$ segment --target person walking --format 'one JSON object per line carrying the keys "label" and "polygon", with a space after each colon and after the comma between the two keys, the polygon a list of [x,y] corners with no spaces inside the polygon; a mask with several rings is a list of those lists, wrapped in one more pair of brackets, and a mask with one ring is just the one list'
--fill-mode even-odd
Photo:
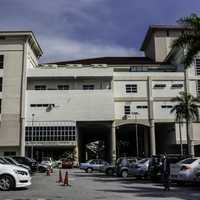
{"label": "person walking", "polygon": [[166,153],[163,157],[163,166],[162,164],[163,171],[162,169],[163,173],[163,181],[164,191],[169,191],[170,189],[170,167],[169,160],[167,158]]}

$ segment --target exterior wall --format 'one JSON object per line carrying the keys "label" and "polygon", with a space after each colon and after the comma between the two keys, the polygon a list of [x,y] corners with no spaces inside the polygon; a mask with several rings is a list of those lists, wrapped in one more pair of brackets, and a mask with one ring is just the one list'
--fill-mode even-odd
{"label": "exterior wall", "polygon": [[[114,116],[114,110],[112,92],[111,90],[80,90],[58,91],[60,90],[54,91],[33,91],[29,90],[27,93],[26,116],[26,121],[32,121],[31,117],[33,112],[35,115],[35,121],[63,121],[67,120],[84,121],[109,121],[113,120]],[[36,107],[30,107],[30,104],[55,104],[55,106],[51,111],[47,112],[46,108]]]}
{"label": "exterior wall", "polygon": [[3,79],[2,104],[1,122],[0,135],[1,139],[0,142],[0,146],[18,146],[19,148],[20,142],[20,123],[19,125],[20,117],[20,93],[22,74],[23,52],[23,40],[10,38],[12,39],[5,40],[0,42],[0,54],[4,54],[4,60]]}

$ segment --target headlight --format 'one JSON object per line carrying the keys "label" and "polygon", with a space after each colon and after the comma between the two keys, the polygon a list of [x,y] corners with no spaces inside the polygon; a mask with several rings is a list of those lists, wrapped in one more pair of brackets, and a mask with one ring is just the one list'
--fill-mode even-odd
{"label": "headlight", "polygon": [[23,175],[27,175],[29,174],[25,171],[19,170],[15,170],[13,171],[17,174]]}

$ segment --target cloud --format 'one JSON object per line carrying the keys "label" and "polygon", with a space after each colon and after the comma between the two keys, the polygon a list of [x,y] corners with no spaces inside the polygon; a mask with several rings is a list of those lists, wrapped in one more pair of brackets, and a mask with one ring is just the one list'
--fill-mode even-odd
{"label": "cloud", "polygon": [[69,60],[85,58],[97,57],[108,56],[136,56],[141,55],[136,49],[132,48],[128,48],[121,46],[113,44],[114,45],[109,45],[97,43],[85,42],[78,41],[65,38],[58,38],[51,36],[53,37],[47,37],[41,38],[41,46],[44,52],[44,56],[41,58],[40,62],[50,62],[64,60]]}

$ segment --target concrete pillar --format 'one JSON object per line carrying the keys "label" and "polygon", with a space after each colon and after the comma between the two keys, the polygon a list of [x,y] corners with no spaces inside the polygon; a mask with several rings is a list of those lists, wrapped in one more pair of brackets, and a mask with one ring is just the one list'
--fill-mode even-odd
{"label": "concrete pillar", "polygon": [[115,162],[116,160],[116,128],[114,123],[112,124],[111,133],[111,158],[112,162]]}
{"label": "concrete pillar", "polygon": [[144,153],[145,157],[148,157],[149,155],[149,139],[148,134],[149,134],[146,128],[145,127],[144,134]]}
{"label": "concrete pillar", "polygon": [[156,149],[155,134],[155,125],[154,120],[151,120],[150,123],[150,153],[151,155],[155,155],[156,153]]}

